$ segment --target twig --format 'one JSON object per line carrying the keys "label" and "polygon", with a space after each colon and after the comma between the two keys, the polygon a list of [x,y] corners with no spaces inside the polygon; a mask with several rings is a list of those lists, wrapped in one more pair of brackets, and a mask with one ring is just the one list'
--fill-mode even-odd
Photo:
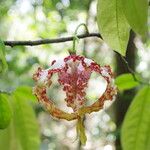
{"label": "twig", "polygon": [[[69,36],[71,37],[66,37],[51,39],[44,39],[32,41],[4,41],[4,44],[7,46],[12,46],[10,47],[19,46],[34,46],[46,44],[59,43],[70,41],[73,41],[74,37],[75,36]],[[122,55],[115,51],[121,58],[126,65],[126,66],[128,70],[132,75],[135,81],[139,82],[141,84],[149,85],[149,83],[142,81],[138,79],[137,78],[135,74],[136,74],[129,65],[127,61]],[[90,37],[95,37],[103,39],[101,35],[98,33],[87,33],[78,35],[77,34],[77,38],[82,39]],[[0,90],[0,93],[5,93],[5,91],[1,92]]]}
{"label": "twig", "polygon": [[0,90],[0,94],[7,94],[9,95],[13,92],[11,91],[10,91]]}
{"label": "twig", "polygon": [[[74,37],[75,36],[71,36],[69,37],[65,37],[53,39],[44,39],[32,41],[28,40],[30,41],[4,41],[4,44],[7,46],[12,46],[10,47],[19,46],[34,46],[46,44],[59,43],[70,41],[72,41]],[[102,36],[98,33],[87,33],[78,35],[76,36],[80,39],[91,37],[97,37],[102,39]]]}
{"label": "twig", "polygon": [[133,77],[134,81],[138,82],[138,83],[146,85],[150,85],[148,82],[145,82],[140,80],[136,77],[136,73],[129,65],[129,64],[125,58],[126,57],[124,57],[119,53],[115,51],[114,51],[122,60],[126,65],[126,66],[128,70],[131,74]]}

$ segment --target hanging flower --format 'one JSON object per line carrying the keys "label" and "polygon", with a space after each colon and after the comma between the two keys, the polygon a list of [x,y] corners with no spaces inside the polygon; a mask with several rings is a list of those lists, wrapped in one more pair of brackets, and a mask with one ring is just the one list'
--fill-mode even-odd
{"label": "hanging flower", "polygon": [[[76,119],[78,120],[77,127],[77,131],[80,137],[82,143],[85,144],[86,140],[86,136],[85,136],[83,123],[82,121],[83,117],[86,113],[90,113],[98,111],[103,108],[105,100],[112,100],[117,93],[116,86],[114,85],[114,81],[112,72],[110,66],[103,66],[103,67],[94,62],[93,60],[85,58],[86,57],[75,55],[70,55],[67,57],[63,59],[65,60],[59,61],[54,60],[51,64],[50,68],[46,70],[39,68],[33,76],[34,81],[35,79],[36,85],[34,88],[34,93],[38,99],[46,108],[51,115],[56,118],[61,119],[72,120]],[[89,106],[86,105],[87,100],[85,96],[86,96],[86,88],[87,88],[90,77],[93,72],[97,73],[105,79],[107,83],[107,86],[105,91],[102,96],[100,96],[96,102]],[[67,106],[72,108],[73,112],[72,113],[68,113],[63,111],[56,107],[52,99],[50,99],[47,95],[47,89],[51,86],[52,82],[51,78],[52,78],[53,74],[58,74],[58,81],[59,83],[63,88],[66,94],[66,98],[65,99]]]}

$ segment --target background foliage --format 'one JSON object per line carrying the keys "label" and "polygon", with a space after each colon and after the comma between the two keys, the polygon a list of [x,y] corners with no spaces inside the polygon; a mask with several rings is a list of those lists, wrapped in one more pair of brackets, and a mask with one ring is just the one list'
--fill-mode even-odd
{"label": "background foliage", "polygon": [[[150,100],[150,91],[149,86],[150,74],[149,70],[150,66],[150,52],[148,0],[114,0],[110,1],[106,0],[53,0],[2,0],[0,2],[0,93],[0,149],[9,150],[31,150],[35,149],[48,150],[82,149],[93,150],[97,149],[108,150],[146,150],[150,149],[150,140],[149,136],[150,128],[149,110]],[[34,84],[32,80],[32,75],[39,65],[39,64],[45,68],[49,65],[52,60],[62,58],[68,55],[68,49],[72,49],[72,42],[68,42],[59,44],[51,44],[33,47],[18,46],[14,47],[9,47],[4,45],[3,40],[32,40],[46,38],[52,38],[73,35],[75,28],[81,23],[86,23],[90,32],[99,32],[105,41],[95,38],[80,40],[77,47],[77,54],[83,54],[89,58],[93,59],[101,65],[107,64],[111,66],[116,74],[116,78],[115,82],[119,88],[118,96],[116,101],[106,103],[104,110],[86,116],[85,122],[86,126],[88,140],[86,146],[81,147],[80,142],[76,140],[75,129],[75,122],[67,122],[62,120],[58,121],[50,117],[47,113],[38,103],[32,92],[32,88]],[[93,76],[89,83],[91,88],[87,89],[88,104],[96,100],[98,94],[102,93],[105,89],[105,83]],[[57,105],[64,110],[71,111],[65,105],[63,100],[64,94],[60,89],[57,81],[48,95],[54,98]],[[114,51],[120,52],[128,62],[133,71],[130,73],[127,66],[122,60]],[[83,33],[82,28],[78,33]],[[137,81],[133,76],[134,71]],[[131,28],[134,33],[130,32]],[[127,111],[129,105],[129,110]]]}

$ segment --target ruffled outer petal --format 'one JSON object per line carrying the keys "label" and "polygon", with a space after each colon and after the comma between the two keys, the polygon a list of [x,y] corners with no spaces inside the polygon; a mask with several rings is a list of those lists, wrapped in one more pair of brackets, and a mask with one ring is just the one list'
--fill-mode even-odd
{"label": "ruffled outer petal", "polygon": [[[59,61],[54,60],[51,65],[49,69],[45,70],[41,69],[43,68],[38,68],[37,72],[33,75],[33,79],[35,80],[36,84],[36,85],[33,90],[39,101],[45,106],[52,116],[53,116],[60,119],[72,120],[76,119],[85,114],[100,110],[103,106],[105,101],[108,100],[112,100],[113,98],[117,93],[116,86],[114,85],[114,81],[112,72],[110,66],[104,66],[102,67],[93,61],[82,56],[74,55],[70,55],[63,60]],[[86,89],[88,85],[88,82],[92,73],[92,72],[96,72],[100,74],[107,82],[107,86],[105,91],[103,95],[94,103],[90,106],[86,106],[86,101],[87,101],[85,97],[86,93]],[[51,78],[54,74],[58,74],[58,81],[63,88],[66,94],[66,98],[65,100],[67,104],[67,106],[72,108],[74,112],[70,114],[63,111],[56,107],[52,100],[48,97],[46,93],[46,89],[50,87],[52,83]]]}

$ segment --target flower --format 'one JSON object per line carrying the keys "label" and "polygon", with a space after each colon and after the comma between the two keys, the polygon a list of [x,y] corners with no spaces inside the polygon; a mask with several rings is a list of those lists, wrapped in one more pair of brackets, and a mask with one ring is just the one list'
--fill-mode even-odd
{"label": "flower", "polygon": [[[63,89],[66,93],[66,98],[65,100],[67,104],[67,106],[72,108],[74,112],[78,112],[80,109],[81,111],[84,106],[84,110],[89,107],[95,111],[103,107],[104,101],[108,100],[112,100],[113,98],[116,94],[116,86],[114,85],[114,81],[112,72],[110,66],[104,66],[102,67],[93,61],[93,60],[85,58],[86,57],[75,55],[70,55],[67,57],[63,59],[65,60],[58,61],[54,60],[51,64],[50,68],[46,69],[48,70],[43,70],[43,69],[39,67],[35,74],[33,76],[34,81],[35,79],[36,85],[34,89],[34,92],[40,102],[47,105],[52,105],[54,108],[54,104],[52,100],[48,98],[46,92],[48,87],[50,87],[52,82],[51,79],[52,75],[57,73],[58,75],[58,81],[63,87]],[[86,94],[86,89],[88,85],[88,82],[92,73],[92,72],[96,72],[100,74],[107,82],[107,87],[104,93],[95,103],[90,106],[85,106],[87,99],[85,98]],[[91,110],[89,113],[93,112]]]}
{"label": "flower", "polygon": [[[57,118],[62,119],[71,120],[78,119],[80,123],[81,124],[77,126],[82,126],[82,131],[83,129],[83,125],[81,121],[81,118],[87,113],[91,113],[95,111],[98,111],[103,108],[104,102],[107,100],[112,100],[117,93],[116,86],[114,85],[114,81],[112,72],[110,66],[101,66],[94,62],[93,60],[85,58],[85,57],[77,55],[69,55],[62,60],[60,61],[55,61],[57,60],[52,61],[51,65],[48,69],[44,70],[43,69],[39,67],[35,74],[33,76],[34,81],[35,79],[36,85],[33,90],[35,94],[39,101],[40,102],[45,106],[51,115]],[[87,99],[86,98],[86,88],[87,88],[90,77],[93,72],[97,73],[105,79],[107,83],[107,86],[105,91],[101,97],[99,97],[97,101],[91,105],[90,106],[86,106]],[[61,110],[55,106],[54,102],[47,96],[47,88],[51,87],[52,82],[51,78],[54,74],[58,74],[58,81],[59,83],[63,88],[66,94],[66,96],[65,100],[67,104],[67,106],[72,108],[73,112],[70,114]]]}

